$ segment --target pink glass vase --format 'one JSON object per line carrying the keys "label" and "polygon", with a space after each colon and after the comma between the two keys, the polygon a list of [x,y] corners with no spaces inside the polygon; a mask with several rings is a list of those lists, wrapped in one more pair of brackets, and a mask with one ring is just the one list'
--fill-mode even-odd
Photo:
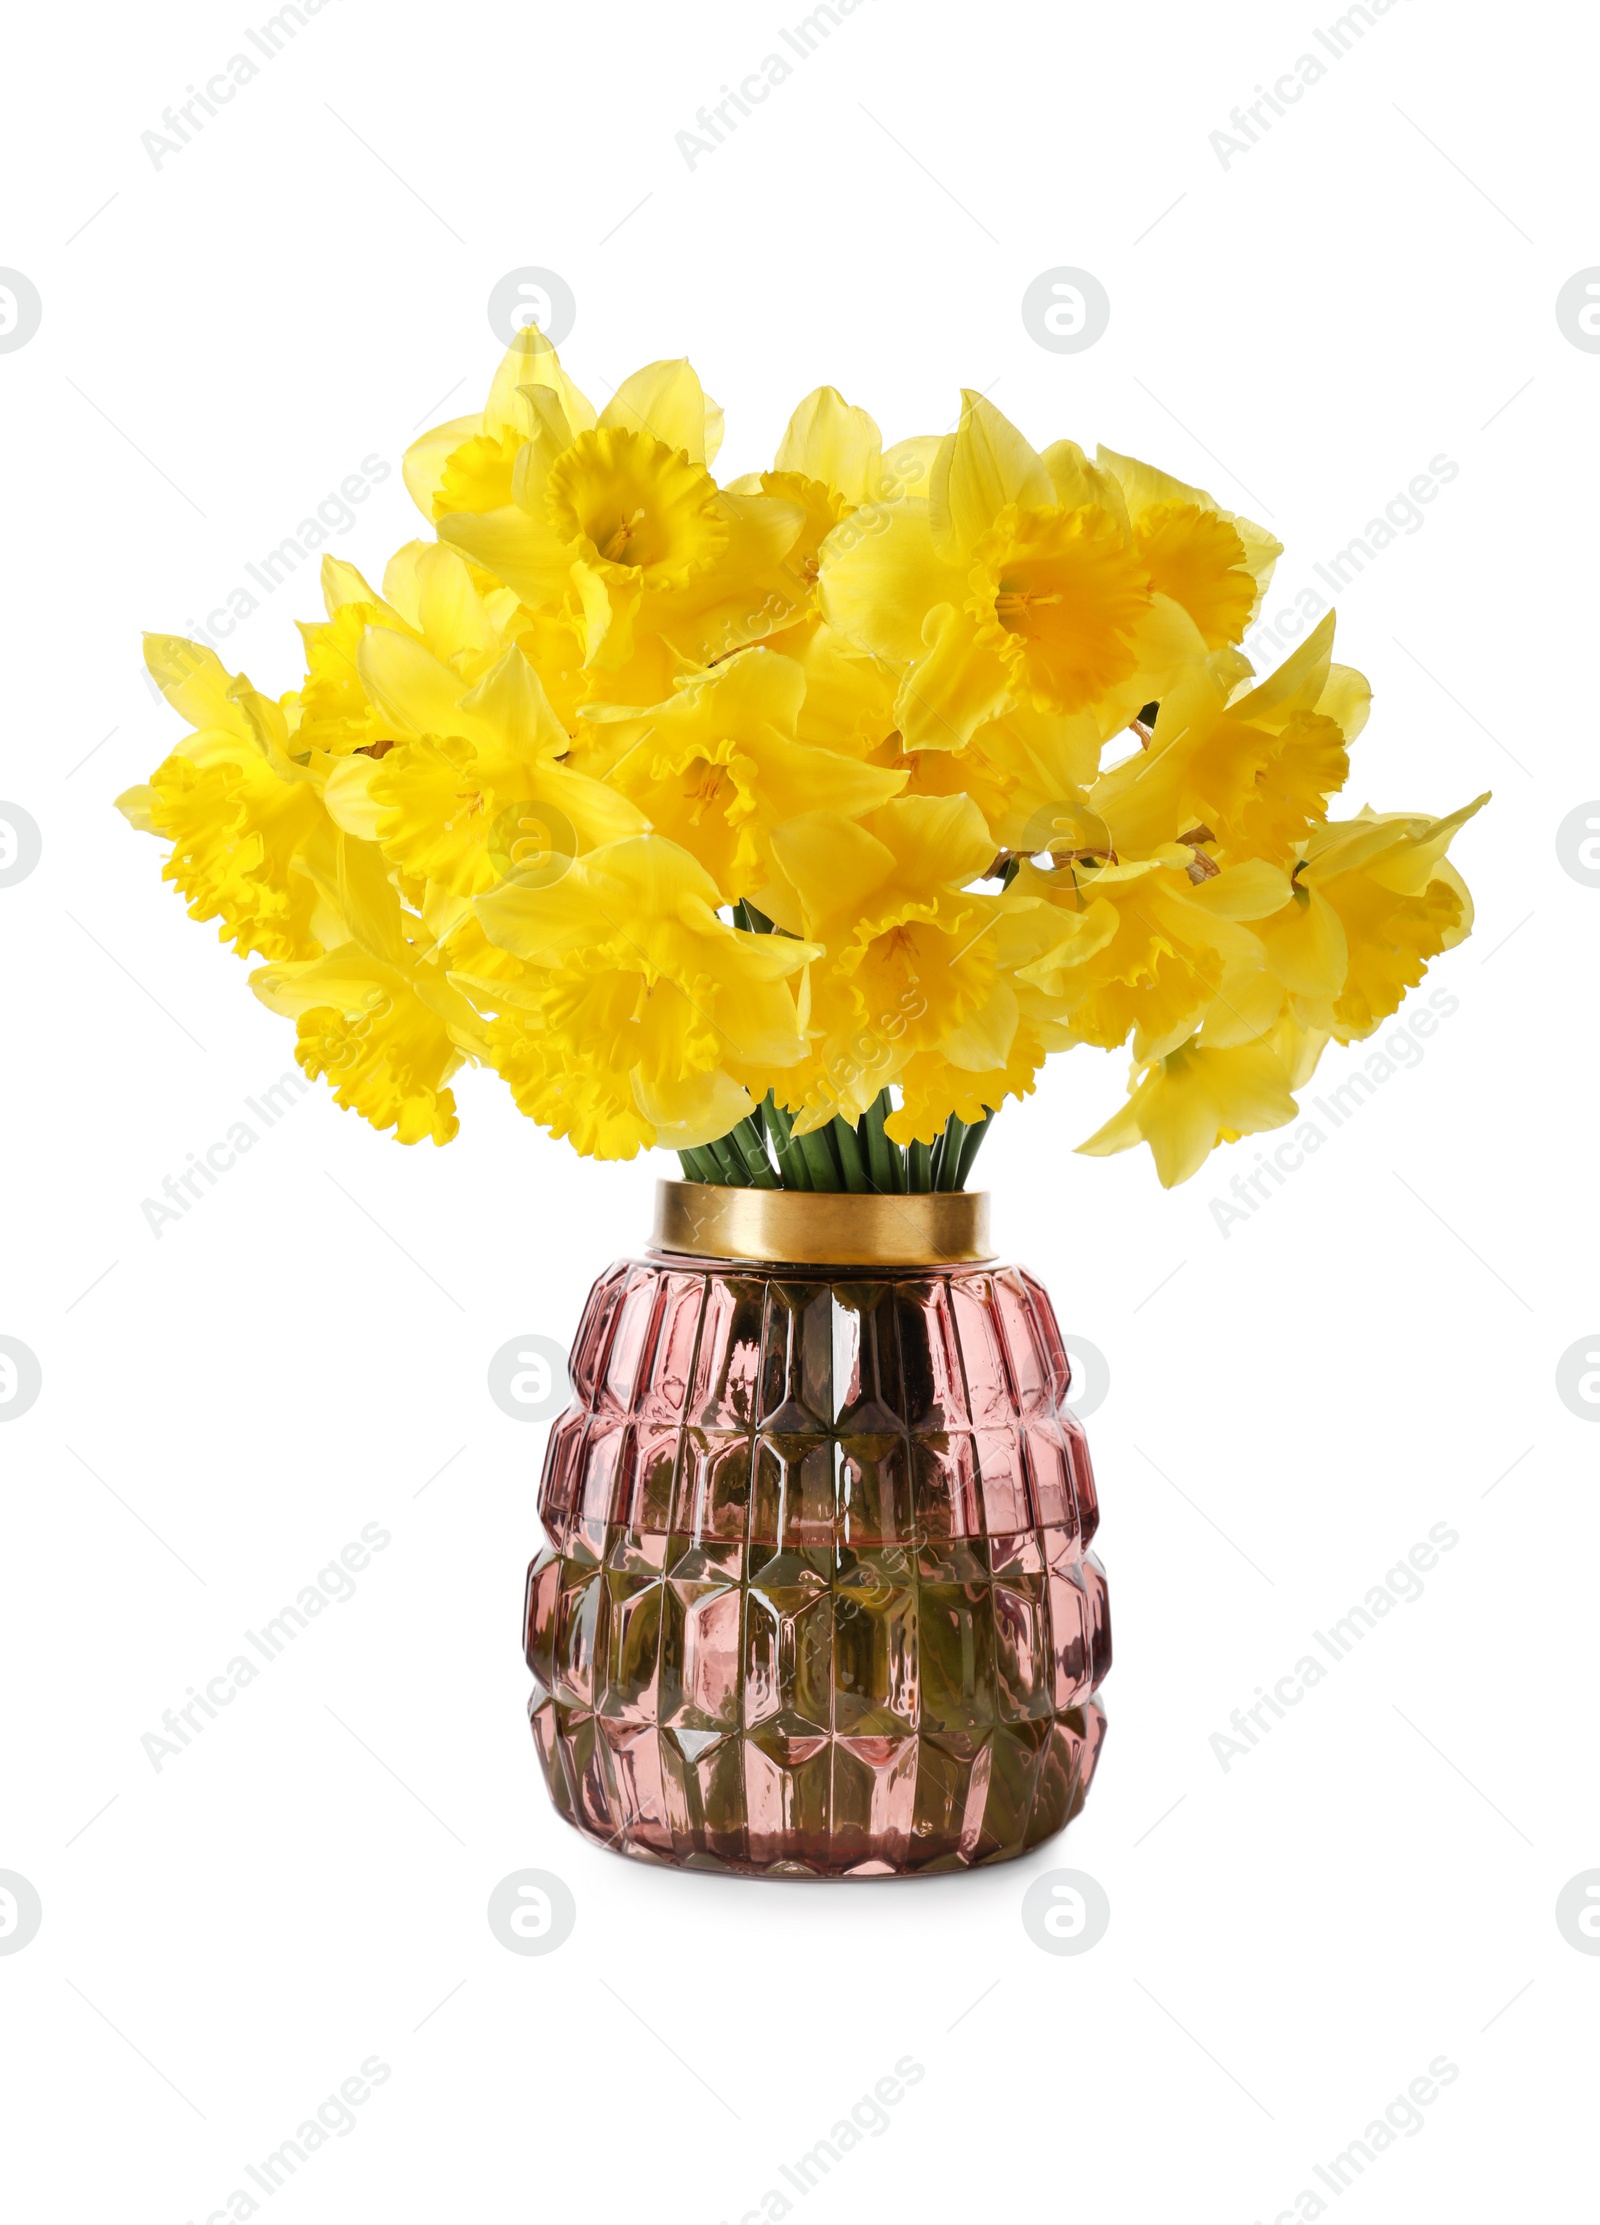
{"label": "pink glass vase", "polygon": [[525,1628],[533,1729],[552,1800],[591,1839],[638,1859],[721,1872],[823,1877],[929,1874],[1012,1858],[1061,1829],[1082,1804],[1105,1731],[1096,1690],[1111,1661],[1105,1577],[1089,1546],[1098,1516],[1087,1441],[1064,1401],[1070,1371],[1048,1296],[1025,1271],[990,1264],[880,1268],[773,1265],[654,1252],[615,1264],[591,1290],[571,1354],[574,1402],[551,1429],[538,1507],[550,1541],[529,1568]]}

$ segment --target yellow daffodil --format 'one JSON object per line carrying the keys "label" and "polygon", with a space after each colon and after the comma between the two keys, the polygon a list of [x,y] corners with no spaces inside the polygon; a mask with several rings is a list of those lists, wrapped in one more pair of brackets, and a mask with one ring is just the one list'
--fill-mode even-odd
{"label": "yellow daffodil", "polygon": [[1012,1036],[1010,1051],[1004,1063],[972,1071],[935,1052],[913,1052],[895,1076],[902,1102],[885,1123],[885,1132],[893,1143],[932,1143],[954,1118],[967,1127],[977,1127],[1011,1098],[1021,1099],[1032,1093],[1049,1049],[1043,1037],[1025,1025],[1019,1025]]}
{"label": "yellow daffodil", "polygon": [[172,637],[149,636],[146,642],[147,666],[169,700],[195,730],[157,769],[148,784],[129,789],[116,801],[134,827],[171,840],[173,847],[162,873],[184,895],[191,918],[221,921],[217,934],[239,952],[272,958],[303,957],[317,952],[316,885],[306,869],[309,855],[325,843],[326,827],[312,779],[288,757],[289,727],[280,706],[257,694],[243,675],[229,676],[211,649]]}
{"label": "yellow daffodil", "polygon": [[1187,611],[1209,650],[1240,641],[1256,615],[1281,546],[1266,530],[1221,507],[1207,494],[1130,457],[1118,455],[1102,446],[1097,451],[1096,464],[1119,488],[1138,551],[1154,591],[1168,596]]}
{"label": "yellow daffodil", "polygon": [[1306,845],[1301,881],[1310,902],[1325,903],[1343,934],[1348,956],[1346,972],[1333,1006],[1332,1033],[1342,1042],[1368,1035],[1397,1009],[1407,991],[1420,983],[1430,960],[1463,941],[1472,928],[1473,909],[1469,891],[1444,854],[1454,833],[1490,799],[1483,795],[1446,818],[1364,812],[1357,819],[1318,828]]}
{"label": "yellow daffodil", "polygon": [[797,1127],[804,1134],[840,1112],[855,1120],[916,1052],[938,1050],[952,1062],[977,1072],[1005,1065],[1018,1019],[1014,994],[999,975],[992,933],[1006,910],[1004,898],[969,887],[993,860],[994,841],[976,807],[966,797],[898,799],[852,822],[828,810],[805,814],[776,829],[772,837],[773,879],[757,898],[763,912],[788,933],[822,946],[826,961],[811,971],[808,1004],[814,1050],[806,1066],[779,1083],[779,1100],[798,1114]]}
{"label": "yellow daffodil", "polygon": [[767,877],[771,830],[816,809],[854,818],[888,801],[905,786],[906,774],[866,765],[844,754],[802,744],[796,731],[807,688],[802,665],[765,649],[750,649],[705,672],[684,675],[668,701],[639,710],[616,706],[591,706],[587,723],[594,739],[582,757],[586,768],[636,804],[652,826],[690,852],[710,874],[726,902],[751,894]]}
{"label": "yellow daffodil", "polygon": [[1023,968],[1023,977],[1053,1000],[1056,1014],[1076,1039],[1110,1049],[1131,1037],[1136,1059],[1149,1059],[1185,1040],[1223,997],[1231,968],[1248,975],[1265,970],[1265,954],[1249,923],[1281,907],[1289,897],[1288,878],[1276,868],[1250,862],[1196,884],[1189,878],[1194,849],[1175,843],[1151,859],[1073,864],[1044,873],[1024,866],[1017,886],[1038,893],[1076,932]]}
{"label": "yellow daffodil", "polygon": [[[407,482],[436,518],[441,537],[516,593],[534,623],[575,627],[592,696],[639,703],[663,696],[685,658],[702,664],[773,631],[762,606],[784,595],[780,564],[805,525],[802,504],[764,494],[720,490],[709,474],[721,437],[721,414],[686,361],[654,363],[627,378],[598,416],[562,373],[553,351],[531,327],[510,349],[480,421],[461,420],[424,437],[407,456]],[[466,501],[451,509],[451,465],[472,442]],[[470,424],[465,444],[449,445]]]}
{"label": "yellow daffodil", "polygon": [[458,1128],[453,1095],[444,1085],[469,1051],[482,1048],[483,1029],[474,1008],[448,980],[421,922],[406,918],[375,847],[341,834],[337,839],[337,884],[345,933],[326,953],[307,962],[271,965],[251,976],[251,986],[264,1005],[298,1021],[296,1059],[308,1076],[328,1079],[337,1102],[408,1145],[429,1137],[438,1145],[452,1140]]}
{"label": "yellow daffodil", "polygon": [[774,599],[766,614],[772,622],[764,640],[788,654],[801,655],[805,637],[819,625],[815,592],[820,570],[819,551],[834,527],[863,504],[880,498],[885,488],[882,443],[878,427],[864,410],[850,406],[836,388],[818,387],[792,413],[772,469],[731,483],[732,494],[774,496],[799,507],[801,528],[782,558],[788,591]]}
{"label": "yellow daffodil", "polygon": [[328,556],[322,560],[322,585],[328,622],[300,625],[309,670],[300,690],[296,748],[340,756],[371,747],[389,735],[384,716],[363,685],[357,659],[361,638],[369,627],[396,632],[420,642],[465,683],[480,677],[505,653],[508,639],[503,627],[517,612],[516,598],[503,588],[485,597],[458,553],[438,545],[413,542],[398,552],[385,570],[384,594],[378,595],[353,566]]}
{"label": "yellow daffodil", "polygon": [[488,940],[520,959],[527,970],[489,1032],[489,1055],[525,1111],[596,1156],[627,1157],[655,1142],[689,1148],[726,1133],[805,1051],[790,981],[818,951],[806,942],[739,931],[720,919],[717,885],[684,849],[657,834],[618,841],[577,860],[560,878],[538,886],[514,879],[476,901],[475,912]]}
{"label": "yellow daffodil", "polygon": [[1022,877],[993,903],[981,942],[992,946],[995,969],[986,1028],[944,1035],[937,1049],[913,1048],[894,1076],[902,1102],[885,1124],[891,1141],[929,1143],[954,1119],[973,1127],[1011,1098],[1032,1094],[1038,1072],[1051,1050],[1069,1048],[1075,1039],[1061,1023],[1059,1002],[1038,986],[1033,970],[1049,956],[1061,963],[1066,946],[1075,943],[1079,960],[1114,931],[1114,919],[1107,905],[1081,915],[1057,910],[1037,893],[1038,882]]}
{"label": "yellow daffodil", "polygon": [[1365,724],[1371,693],[1360,675],[1331,661],[1335,616],[1330,612],[1276,673],[1252,688],[1248,663],[1234,650],[1219,651],[1185,674],[1162,703],[1151,739],[1101,776],[1089,798],[1118,853],[1138,856],[1192,828],[1222,857],[1233,853],[1279,858],[1326,816],[1327,799],[1341,787],[1349,771],[1347,747]]}
{"label": "yellow daffodil", "polygon": [[203,646],[153,636],[149,666],[190,731],[120,808],[171,846],[163,873],[238,952],[267,960],[252,987],[298,1026],[296,1058],[346,1106],[405,1143],[455,1135],[454,1075],[486,1067],[527,1115],[596,1157],[671,1148],[699,1181],[959,1183],[997,1107],[1031,1093],[1047,1055],[1127,1048],[1128,1102],[1080,1148],[1096,1155],[1148,1143],[1163,1184],[1187,1179],[1217,1144],[1287,1123],[1326,1046],[1370,1035],[1472,926],[1472,902],[1447,850],[1476,811],[1332,815],[1370,706],[1362,675],[1334,662],[1331,612],[1275,670],[1259,676],[1241,648],[1281,549],[1273,536],[1199,488],[1118,451],[1030,441],[980,394],[965,393],[955,431],[884,441],[873,416],[824,385],[794,408],[769,469],[717,482],[723,416],[686,360],[650,362],[594,407],[534,327],[506,350],[481,410],[425,432],[403,464],[427,530],[369,578],[339,558],[323,562],[324,616],[303,624],[304,680],[275,702]]}
{"label": "yellow daffodil", "polygon": [[1187,1043],[1134,1075],[1127,1105],[1077,1149],[1088,1155],[1109,1155],[1142,1142],[1149,1144],[1162,1185],[1169,1188],[1193,1175],[1217,1143],[1286,1125],[1298,1113],[1283,1059],[1265,1042],[1218,1050]]}
{"label": "yellow daffodil", "polygon": [[883,658],[901,675],[896,720],[910,748],[960,748],[986,720],[1021,706],[1068,715],[1091,708],[1112,732],[1206,649],[1183,606],[1153,590],[1115,485],[1065,442],[1041,457],[983,396],[966,393],[960,426],[939,446],[924,497],[867,505],[824,543],[820,557],[823,616],[847,639]]}
{"label": "yellow daffodil", "polygon": [[375,841],[393,867],[465,900],[494,886],[519,827],[542,832],[545,852],[563,858],[643,827],[643,817],[623,796],[563,764],[569,738],[550,708],[536,675],[519,649],[511,648],[470,689],[418,640],[373,626],[361,636],[356,658],[361,683],[388,741],[342,761],[329,776],[325,792],[329,813],[346,832]]}
{"label": "yellow daffodil", "polygon": [[511,503],[511,478],[517,455],[525,443],[539,434],[545,412],[558,413],[568,436],[594,426],[595,410],[562,370],[557,353],[536,326],[529,326],[517,334],[499,365],[482,412],[446,422],[422,435],[408,450],[401,465],[405,485],[431,524],[449,515],[497,510]]}
{"label": "yellow daffodil", "polygon": [[906,750],[898,733],[876,753],[878,762],[906,764],[911,794],[969,794],[982,810],[1000,849],[1025,858],[1047,851],[1110,847],[1105,829],[1091,812],[1088,792],[1097,772],[1102,743],[1091,716],[1042,713],[1025,706],[983,724],[962,750]]}

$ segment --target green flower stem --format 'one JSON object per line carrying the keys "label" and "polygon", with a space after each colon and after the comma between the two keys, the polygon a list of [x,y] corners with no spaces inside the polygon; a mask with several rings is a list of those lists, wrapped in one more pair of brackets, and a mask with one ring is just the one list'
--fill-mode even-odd
{"label": "green flower stem", "polygon": [[855,1127],[837,1115],[829,1132],[831,1143],[840,1163],[844,1187],[853,1192],[864,1192],[869,1186],[867,1170]]}
{"label": "green flower stem", "polygon": [[760,1110],[778,1167],[781,1183],[786,1189],[811,1190],[812,1184],[804,1157],[792,1134],[793,1121],[791,1115],[777,1105],[774,1095],[769,1093]]}
{"label": "green flower stem", "polygon": [[836,1192],[843,1186],[838,1163],[830,1147],[825,1130],[794,1137],[795,1145],[804,1157],[813,1188],[818,1191]]}
{"label": "green flower stem", "polygon": [[768,1157],[763,1137],[753,1120],[747,1117],[731,1131],[727,1141],[740,1156],[748,1179],[752,1186],[771,1189],[780,1188],[780,1183]]}
{"label": "green flower stem", "polygon": [[[890,1152],[895,1193],[903,1195],[909,1193],[910,1181],[907,1149],[895,1143],[885,1135]],[[892,1109],[892,1103],[886,1106],[885,1120]]]}
{"label": "green flower stem", "polygon": [[934,1188],[944,1191],[957,1191],[960,1187],[960,1166],[964,1142],[968,1132],[967,1125],[956,1115],[952,1113],[937,1147],[937,1161],[934,1174]]}
{"label": "green flower stem", "polygon": [[871,1186],[882,1194],[894,1194],[898,1187],[895,1170],[899,1155],[884,1133],[884,1121],[892,1106],[886,1089],[864,1113],[861,1126]]}
{"label": "green flower stem", "polygon": [[991,1109],[981,1122],[968,1129],[962,1146],[955,1188],[964,1188],[979,1150],[995,1116]]}
{"label": "green flower stem", "polygon": [[714,1180],[722,1186],[751,1186],[741,1158],[731,1148],[727,1137],[710,1142],[702,1147],[707,1158],[715,1168]]}
{"label": "green flower stem", "polygon": [[963,1190],[994,1113],[969,1126],[953,1113],[934,1143],[897,1147],[888,1137],[886,1123],[895,1108],[891,1093],[885,1088],[853,1126],[841,1116],[804,1136],[794,1133],[794,1118],[770,1094],[753,1114],[720,1139],[679,1152],[685,1179],[729,1186],[889,1195]]}

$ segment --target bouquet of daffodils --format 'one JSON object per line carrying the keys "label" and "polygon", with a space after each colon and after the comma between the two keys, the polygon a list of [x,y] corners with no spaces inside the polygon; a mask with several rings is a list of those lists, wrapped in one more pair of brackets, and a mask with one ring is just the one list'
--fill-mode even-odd
{"label": "bouquet of daffodils", "polygon": [[296,1059],[346,1107],[407,1143],[456,1135],[452,1075],[466,1063],[494,1069],[526,1115],[597,1158],[674,1149],[688,1178],[726,1184],[893,1191],[960,1188],[997,1108],[1029,1093],[1050,1052],[1129,1049],[1127,1100],[1078,1148],[1101,1155],[1146,1142],[1164,1185],[1188,1178],[1218,1143],[1287,1124],[1326,1044],[1368,1036],[1471,925],[1470,896],[1445,851],[1484,797],[1450,814],[1329,814],[1369,707],[1368,684],[1332,658],[1332,614],[1267,678],[1240,653],[1280,548],[1266,531],[1147,464],[1061,439],[1040,452],[979,394],[965,394],[957,430],[883,446],[874,420],[825,386],[796,409],[770,470],[716,482],[722,415],[683,360],[646,366],[597,413],[531,327],[501,363],[482,413],[438,426],[411,447],[403,469],[430,532],[393,556],[378,590],[347,562],[324,560],[326,620],[304,625],[305,679],[274,701],[198,643],[152,636],[149,668],[191,731],[120,809],[172,846],[163,874],[238,953],[263,960],[250,985],[297,1029]]}

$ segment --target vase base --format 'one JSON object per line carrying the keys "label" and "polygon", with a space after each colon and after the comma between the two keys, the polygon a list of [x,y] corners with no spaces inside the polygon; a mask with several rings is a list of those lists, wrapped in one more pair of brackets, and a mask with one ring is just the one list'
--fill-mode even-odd
{"label": "vase base", "polygon": [[[529,1714],[554,1807],[579,1834],[610,1852],[657,1866],[753,1879],[858,1880],[944,1875],[1016,1859],[1062,1831],[1082,1808],[1104,1739],[1106,1718],[1098,1699],[1054,1717],[971,1737],[784,1741],[813,1749],[779,1763],[764,1749],[778,1743],[733,1734],[717,1740],[583,1715],[536,1693]],[[704,1810],[707,1795],[724,1803],[721,1817]]]}

